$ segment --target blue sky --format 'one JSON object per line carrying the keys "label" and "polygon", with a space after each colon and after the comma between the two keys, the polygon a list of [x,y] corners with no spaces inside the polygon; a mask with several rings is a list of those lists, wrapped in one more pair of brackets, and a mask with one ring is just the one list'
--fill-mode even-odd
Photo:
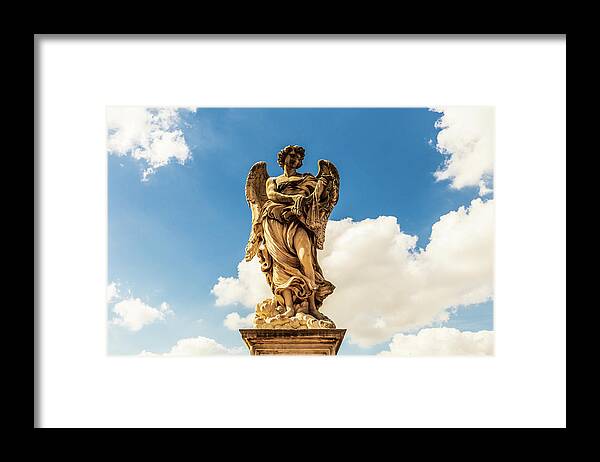
{"label": "blue sky", "polygon": [[[418,236],[417,248],[426,248],[434,224],[444,215],[470,204],[481,195],[478,185],[451,188],[451,180],[436,181],[434,173],[444,168],[445,157],[435,147],[440,127],[435,124],[442,114],[425,108],[377,109],[198,109],[194,110],[180,109],[169,129],[180,130],[189,151],[183,164],[173,161],[157,166],[144,182],[143,173],[148,167],[148,158],[136,158],[127,150],[108,156],[108,281],[118,283],[120,300],[133,297],[154,308],[168,302],[171,312],[163,319],[146,325],[136,331],[108,323],[108,350],[110,354],[137,354],[144,350],[164,354],[181,339],[200,336],[209,338],[228,348],[242,347],[240,334],[223,326],[224,317],[230,312],[249,313],[238,306],[217,307],[211,290],[220,277],[236,277],[238,264],[243,257],[250,228],[251,215],[244,194],[245,179],[250,167],[259,160],[266,160],[270,176],[278,175],[282,172],[276,161],[276,153],[287,144],[300,144],[307,150],[302,170],[317,174],[317,159],[330,159],[339,169],[341,180],[340,199],[330,218],[335,221],[350,217],[355,222],[381,216],[395,216],[403,234]],[[451,310],[448,321],[431,323],[433,327],[452,327],[462,331],[493,330],[492,300]],[[339,354],[373,354],[387,349],[388,340],[366,347],[344,342]],[[114,302],[108,304],[108,319],[114,319]],[[493,184],[488,172],[488,185]],[[490,201],[490,193],[482,199]]]}

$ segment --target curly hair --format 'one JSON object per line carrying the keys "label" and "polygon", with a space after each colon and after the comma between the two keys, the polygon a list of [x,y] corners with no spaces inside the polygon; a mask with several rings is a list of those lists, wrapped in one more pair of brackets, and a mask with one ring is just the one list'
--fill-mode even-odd
{"label": "curly hair", "polygon": [[302,146],[294,145],[289,145],[280,150],[277,154],[277,162],[283,169],[286,156],[293,151],[297,152],[301,155],[301,159],[304,160],[305,150]]}

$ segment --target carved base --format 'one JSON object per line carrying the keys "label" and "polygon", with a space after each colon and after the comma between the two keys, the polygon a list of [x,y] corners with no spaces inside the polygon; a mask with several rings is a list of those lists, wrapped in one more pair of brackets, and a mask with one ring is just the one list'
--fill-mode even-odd
{"label": "carved base", "polygon": [[346,329],[304,329],[300,330],[290,329],[239,329],[240,333],[245,343],[248,347],[251,355],[336,355],[342,343]]}
{"label": "carved base", "polygon": [[309,303],[306,301],[301,304],[295,305],[295,315],[288,317],[283,316],[284,308],[277,305],[276,299],[270,298],[257,304],[256,310],[253,323],[255,329],[287,329],[291,330],[298,329],[331,329],[336,327],[333,321],[325,316],[321,313],[324,319],[318,319],[306,312]]}

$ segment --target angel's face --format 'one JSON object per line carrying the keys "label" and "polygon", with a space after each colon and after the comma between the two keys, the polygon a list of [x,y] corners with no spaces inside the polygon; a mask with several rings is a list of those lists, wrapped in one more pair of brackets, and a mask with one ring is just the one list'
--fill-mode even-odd
{"label": "angel's face", "polygon": [[302,154],[298,152],[295,150],[293,150],[286,156],[284,162],[288,167],[296,169],[302,166]]}

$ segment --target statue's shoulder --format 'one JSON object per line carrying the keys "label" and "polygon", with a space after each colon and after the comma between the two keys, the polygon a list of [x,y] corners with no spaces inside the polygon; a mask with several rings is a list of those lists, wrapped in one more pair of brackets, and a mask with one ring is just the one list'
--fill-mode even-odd
{"label": "statue's shoulder", "polygon": [[299,181],[297,180],[301,181],[304,180],[308,178],[315,178],[315,177],[312,173],[308,172],[301,173],[299,172],[298,171],[296,180]]}
{"label": "statue's shoulder", "polygon": [[301,178],[297,179],[301,182],[303,182],[307,181],[311,182],[316,179],[315,175],[309,172],[306,172],[302,173],[298,173],[299,177]]}
{"label": "statue's shoulder", "polygon": [[267,177],[266,181],[266,185],[272,184],[276,186],[276,188],[279,184],[279,179],[284,175],[279,175],[281,176],[275,176]]}

